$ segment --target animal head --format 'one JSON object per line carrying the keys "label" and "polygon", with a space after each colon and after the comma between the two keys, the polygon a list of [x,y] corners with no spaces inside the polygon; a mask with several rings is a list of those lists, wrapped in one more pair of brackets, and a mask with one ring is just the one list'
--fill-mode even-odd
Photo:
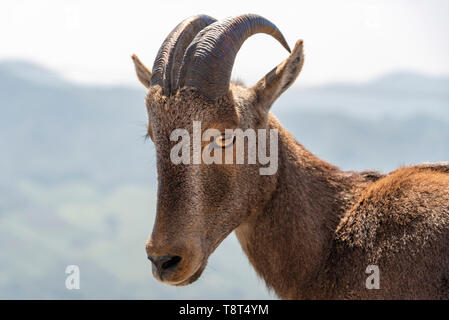
{"label": "animal head", "polygon": [[[275,100],[294,82],[303,65],[302,40],[298,41],[292,51],[281,33],[273,23],[258,15],[248,14],[237,17],[218,21],[208,16],[200,15],[189,18],[180,23],[167,37],[160,48],[151,71],[133,54],[133,59],[138,79],[148,90],[146,101],[148,120],[148,134],[155,146],[157,159],[158,193],[156,219],[152,234],[145,245],[148,257],[152,262],[153,275],[160,281],[174,285],[186,285],[198,279],[207,264],[208,258],[225,237],[243,222],[269,196],[275,176],[259,175],[260,163],[206,163],[202,157],[195,162],[195,150],[187,147],[188,163],[174,163],[170,155],[177,142],[170,138],[174,131],[181,128],[194,140],[195,130],[194,120],[201,124],[200,134],[208,132],[209,141],[193,141],[193,148],[214,156],[225,157],[231,150],[231,158],[236,156],[235,137],[226,135],[225,129],[267,129],[269,109]],[[287,58],[252,87],[229,81],[236,54],[245,40],[255,33],[265,33],[271,35],[291,53]]]}

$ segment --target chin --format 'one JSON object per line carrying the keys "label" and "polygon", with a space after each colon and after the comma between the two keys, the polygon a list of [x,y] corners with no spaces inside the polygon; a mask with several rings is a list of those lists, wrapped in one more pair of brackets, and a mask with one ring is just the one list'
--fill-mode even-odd
{"label": "chin", "polygon": [[200,278],[204,269],[206,265],[206,263],[204,266],[199,269],[192,275],[186,279],[180,282],[172,284],[172,285],[177,286],[186,286],[191,284]]}

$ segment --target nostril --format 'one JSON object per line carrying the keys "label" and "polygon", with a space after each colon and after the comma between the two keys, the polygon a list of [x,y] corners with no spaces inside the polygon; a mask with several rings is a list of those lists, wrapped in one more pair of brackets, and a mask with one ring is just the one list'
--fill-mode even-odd
{"label": "nostril", "polygon": [[164,270],[174,267],[181,261],[181,257],[179,256],[173,256],[171,257],[161,265],[161,269]]}

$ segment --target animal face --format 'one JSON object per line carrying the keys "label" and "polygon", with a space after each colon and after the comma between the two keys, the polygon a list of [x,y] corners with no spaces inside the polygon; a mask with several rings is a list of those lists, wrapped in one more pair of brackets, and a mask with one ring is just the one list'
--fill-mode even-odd
{"label": "animal face", "polygon": [[[258,177],[257,169],[255,165],[221,164],[206,164],[201,157],[199,164],[193,164],[193,154],[190,155],[190,163],[173,165],[170,154],[176,142],[170,140],[171,133],[178,128],[183,128],[193,137],[193,121],[201,122],[201,136],[208,129],[215,129],[221,134],[227,129],[248,127],[252,122],[250,117],[244,117],[239,112],[234,101],[228,98],[218,104],[195,96],[194,92],[186,90],[162,102],[156,93],[148,95],[149,125],[157,156],[158,188],[157,216],[152,235],[147,244],[147,251],[154,261],[156,257],[177,256],[179,261],[177,267],[167,270],[154,264],[153,271],[156,278],[177,285],[191,282],[200,275],[206,264],[208,257],[223,239],[238,226],[247,213],[248,198],[253,191],[254,177]],[[209,150],[211,154],[218,151],[211,148],[211,143],[217,139],[213,136],[210,141],[201,143],[201,153]],[[229,147],[221,150],[230,151]]]}
{"label": "animal face", "polygon": [[[268,20],[256,15],[246,15],[218,22],[210,17],[201,15],[184,20],[174,29],[163,43],[153,66],[153,73],[141,63],[137,57],[133,56],[137,75],[142,84],[148,89],[146,104],[148,116],[148,133],[156,149],[158,180],[158,195],[156,219],[152,234],[146,243],[146,250],[156,279],[172,285],[186,285],[196,280],[205,268],[208,258],[225,237],[237,227],[255,210],[275,179],[275,175],[260,175],[260,162],[250,163],[248,150],[238,148],[245,139],[234,133],[254,131],[259,144],[265,139],[264,143],[273,144],[269,134],[261,139],[258,129],[269,129],[268,118],[269,108],[276,98],[291,85],[299,73],[303,62],[302,41],[298,42],[290,56],[250,89],[230,82],[233,61],[238,50],[246,38],[255,33],[262,32],[271,34],[289,50],[285,40],[279,30]],[[182,162],[174,160],[179,152],[184,153]],[[238,163],[237,158],[243,150],[244,162]],[[181,130],[182,135],[173,134]]]}

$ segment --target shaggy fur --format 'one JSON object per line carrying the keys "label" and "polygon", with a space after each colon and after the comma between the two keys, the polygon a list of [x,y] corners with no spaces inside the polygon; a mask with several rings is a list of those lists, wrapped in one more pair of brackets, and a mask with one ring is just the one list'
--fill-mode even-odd
{"label": "shaggy fur", "polygon": [[[160,87],[148,87],[150,71],[134,56],[138,78],[149,90],[146,101],[149,119],[148,132],[157,150],[158,190],[157,216],[152,234],[147,243],[147,253],[153,256],[176,255],[182,258],[176,269],[163,277],[156,272],[155,277],[161,281],[175,285],[186,285],[196,280],[205,268],[208,258],[225,237],[235,231],[243,249],[257,273],[281,299],[449,299],[449,164],[427,164],[402,168],[385,175],[373,171],[359,172],[345,172],[317,158],[301,146],[281,125],[269,111],[272,104],[294,81],[300,72],[303,62],[302,41],[298,41],[290,56],[253,87],[246,88],[239,84],[231,84],[227,96],[215,101],[210,101],[193,88],[183,88],[170,97],[164,96]],[[203,130],[213,127],[222,130],[229,128],[262,128],[279,130],[279,169],[274,176],[262,176],[258,174],[259,165],[175,165],[170,162],[170,150],[174,143],[169,140],[170,132],[178,127],[192,131],[192,120],[202,121]],[[368,290],[365,286],[367,265],[376,264],[380,270],[380,289]]]}

